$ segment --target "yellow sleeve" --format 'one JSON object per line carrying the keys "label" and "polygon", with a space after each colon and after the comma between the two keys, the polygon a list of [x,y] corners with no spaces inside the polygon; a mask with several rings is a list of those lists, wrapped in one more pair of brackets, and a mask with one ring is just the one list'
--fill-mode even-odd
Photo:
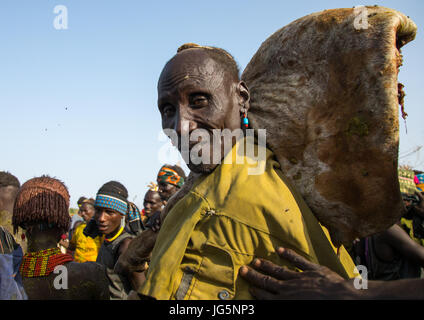
{"label": "yellow sleeve", "polygon": [[87,225],[83,224],[80,224],[75,230],[72,237],[70,241],[70,245],[76,247],[76,245],[80,236],[81,236],[83,229]]}

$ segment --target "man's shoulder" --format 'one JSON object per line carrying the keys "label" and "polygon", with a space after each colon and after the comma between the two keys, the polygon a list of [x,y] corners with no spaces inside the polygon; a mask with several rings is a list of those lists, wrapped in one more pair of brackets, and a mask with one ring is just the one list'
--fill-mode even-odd
{"label": "man's shoulder", "polygon": [[271,152],[262,164],[258,164],[255,168],[262,166],[263,168],[258,171],[250,172],[252,166],[247,163],[239,164],[235,163],[231,164],[223,164],[218,167],[208,176],[190,190],[192,194],[202,198],[215,209],[227,210],[231,207],[240,209],[244,207],[255,208],[263,208],[272,205],[281,205],[287,202],[287,198],[292,198],[292,190],[281,172],[278,162],[272,156]]}

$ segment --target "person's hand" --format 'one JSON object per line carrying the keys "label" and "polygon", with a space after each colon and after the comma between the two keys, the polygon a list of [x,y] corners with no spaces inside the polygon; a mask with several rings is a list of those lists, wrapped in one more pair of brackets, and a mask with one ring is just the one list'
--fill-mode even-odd
{"label": "person's hand", "polygon": [[130,290],[129,294],[128,295],[126,300],[141,300],[137,292],[133,290]]}
{"label": "person's hand", "polygon": [[70,247],[69,246],[69,240],[67,239],[61,239],[59,242],[60,245],[66,248]]}
{"label": "person's hand", "polygon": [[139,235],[132,239],[127,248],[119,257],[114,267],[114,272],[123,276],[130,277],[132,272],[144,272],[146,268],[146,262],[150,261],[150,256],[156,241],[157,235],[153,230],[147,229]]}
{"label": "person's hand", "polygon": [[149,220],[149,223],[146,224],[145,227],[148,228],[157,233],[160,229],[161,225],[161,213],[162,212],[158,211],[154,213]]}
{"label": "person's hand", "polygon": [[276,265],[269,261],[261,259],[255,259],[252,264],[256,270],[247,266],[243,266],[239,272],[242,277],[251,284],[250,292],[255,298],[269,300],[296,299],[342,299],[355,298],[356,293],[351,280],[346,280],[326,267],[312,263],[289,249],[278,248],[277,253],[284,259],[303,271],[303,272],[292,271],[287,268]]}
{"label": "person's hand", "polygon": [[154,221],[154,222],[151,227],[152,231],[157,232],[159,232],[161,226],[161,222],[160,218],[156,218]]}

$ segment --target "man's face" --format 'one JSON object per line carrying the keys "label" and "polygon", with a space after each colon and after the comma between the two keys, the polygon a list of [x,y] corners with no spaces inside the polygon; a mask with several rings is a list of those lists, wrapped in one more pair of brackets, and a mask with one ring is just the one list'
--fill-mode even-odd
{"label": "man's face", "polygon": [[[158,106],[161,113],[163,129],[174,129],[178,137],[178,149],[182,152],[181,138],[188,137],[195,129],[202,129],[209,136],[208,140],[201,143],[207,143],[211,142],[207,149],[210,150],[209,164],[194,164],[191,158],[186,165],[194,172],[211,172],[217,164],[212,163],[213,146],[212,129],[240,129],[240,97],[237,93],[238,80],[233,77],[203,50],[197,49],[189,49],[179,53],[165,66],[160,77],[158,85]],[[203,139],[199,138],[195,141],[189,141],[188,148],[190,150]],[[223,159],[224,153],[220,150],[222,156],[219,160]]]}
{"label": "man's face", "polygon": [[160,181],[158,181],[158,192],[162,201],[166,203],[172,195],[174,195],[179,189],[178,187],[172,184]]}
{"label": "man's face", "polygon": [[19,190],[20,189],[14,186],[7,186],[5,187],[0,187],[0,211],[8,211],[9,213],[13,213],[13,208],[16,197]]}
{"label": "man's face", "polygon": [[144,210],[147,216],[149,217],[152,215],[156,212],[161,210],[162,204],[161,198],[158,192],[156,192],[148,191],[145,196],[143,206],[144,206]]}
{"label": "man's face", "polygon": [[106,208],[96,208],[95,211],[95,219],[97,223],[99,230],[102,234],[108,235],[116,232],[120,226],[121,224],[122,215],[118,212],[114,210]]}
{"label": "man's face", "polygon": [[89,220],[93,217],[95,210],[94,212],[94,207],[86,203],[85,203],[83,204],[82,204],[79,211],[81,216],[84,220],[86,222],[91,221]]}

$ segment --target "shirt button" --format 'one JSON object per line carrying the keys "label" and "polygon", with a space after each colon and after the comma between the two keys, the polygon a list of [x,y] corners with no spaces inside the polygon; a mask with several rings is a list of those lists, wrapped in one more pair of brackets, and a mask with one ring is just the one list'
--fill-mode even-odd
{"label": "shirt button", "polygon": [[230,297],[230,295],[228,291],[227,290],[223,290],[219,292],[218,296],[220,300],[228,300]]}

